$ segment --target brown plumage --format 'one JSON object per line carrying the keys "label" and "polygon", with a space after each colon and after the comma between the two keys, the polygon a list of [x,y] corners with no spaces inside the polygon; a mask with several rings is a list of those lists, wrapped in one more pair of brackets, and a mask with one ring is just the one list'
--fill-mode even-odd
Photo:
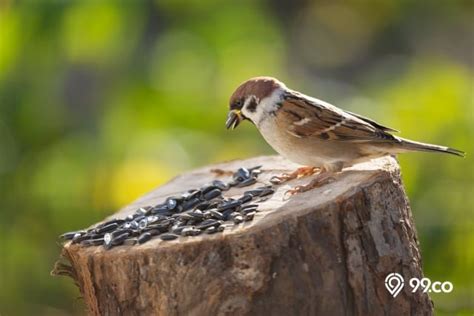
{"label": "brown plumage", "polygon": [[431,151],[463,156],[463,152],[452,148],[417,142],[401,138],[391,134],[397,130],[382,125],[368,118],[338,108],[328,103],[287,88],[282,82],[270,77],[257,77],[249,80],[240,85],[232,95],[230,102],[230,111],[227,123],[227,128],[235,128],[241,120],[246,119],[253,122],[270,145],[283,156],[297,163],[313,167],[319,167],[332,171],[338,171],[353,164],[389,154],[396,154],[409,151]]}
{"label": "brown plumage", "polygon": [[278,82],[274,78],[268,77],[256,77],[246,81],[237,88],[231,96],[230,100],[231,108],[240,102],[242,102],[242,104],[249,95],[253,95],[258,101],[264,98],[269,96],[273,91],[279,87]]}

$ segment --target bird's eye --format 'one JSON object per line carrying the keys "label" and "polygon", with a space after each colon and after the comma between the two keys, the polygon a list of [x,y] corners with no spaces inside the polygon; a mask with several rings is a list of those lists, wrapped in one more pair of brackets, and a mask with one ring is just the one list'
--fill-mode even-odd
{"label": "bird's eye", "polygon": [[242,100],[237,100],[234,104],[235,107],[240,109],[242,106]]}

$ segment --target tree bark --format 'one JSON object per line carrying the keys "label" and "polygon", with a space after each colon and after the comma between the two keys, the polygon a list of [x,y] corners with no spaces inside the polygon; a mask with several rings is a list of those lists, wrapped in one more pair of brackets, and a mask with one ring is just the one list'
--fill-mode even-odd
{"label": "tree bark", "polygon": [[[413,294],[407,285],[394,299],[385,288],[385,278],[389,273],[396,272],[403,276],[406,284],[411,277],[422,278],[421,258],[414,224],[408,201],[401,182],[399,168],[395,158],[385,157],[342,171],[333,183],[284,199],[284,193],[291,187],[309,182],[310,178],[298,179],[278,187],[271,199],[262,203],[254,220],[222,233],[184,238],[166,242],[157,238],[139,246],[120,246],[107,251],[100,247],[82,247],[68,243],[63,247],[63,256],[69,260],[71,274],[79,287],[90,314],[97,315],[373,315],[430,315],[434,310],[429,296],[419,291]],[[180,176],[136,201],[111,217],[120,217],[130,214],[139,207],[160,203],[168,196],[201,186],[217,177],[226,180],[226,175],[217,176],[211,169],[235,170],[240,167],[263,165],[259,181],[267,183],[271,176],[294,170],[297,166],[279,157],[260,157],[242,161],[236,161],[207,167]],[[225,196],[239,195],[250,188],[241,189],[233,188]]]}

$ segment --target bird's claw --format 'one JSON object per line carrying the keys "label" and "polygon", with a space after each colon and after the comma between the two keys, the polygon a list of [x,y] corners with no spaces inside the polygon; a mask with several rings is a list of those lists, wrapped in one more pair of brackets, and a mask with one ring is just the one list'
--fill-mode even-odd
{"label": "bird's claw", "polygon": [[286,173],[283,174],[279,176],[273,176],[270,178],[270,182],[273,184],[278,185],[286,182],[292,179],[290,175]]}
{"label": "bird's claw", "polygon": [[303,186],[297,186],[295,187],[290,189],[285,192],[283,196],[283,199],[286,200],[293,196],[294,195],[305,191],[302,191]]}
{"label": "bird's claw", "polygon": [[286,199],[296,194],[306,192],[330,183],[336,180],[333,176],[327,175],[325,174],[320,177],[317,177],[310,182],[309,184],[305,185],[300,185],[290,189],[286,191],[284,195],[284,199]]}
{"label": "bird's claw", "polygon": [[294,179],[299,179],[303,177],[310,176],[321,170],[320,168],[312,167],[302,167],[300,168],[299,168],[295,171],[291,173],[283,173],[282,175],[278,176],[273,176],[270,180],[271,183],[277,185],[287,182]]}

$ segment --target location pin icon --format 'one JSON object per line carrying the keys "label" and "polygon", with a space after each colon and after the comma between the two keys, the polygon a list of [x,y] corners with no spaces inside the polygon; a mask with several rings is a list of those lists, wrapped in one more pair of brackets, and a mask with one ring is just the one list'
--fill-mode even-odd
{"label": "location pin icon", "polygon": [[385,286],[389,293],[394,297],[396,297],[404,287],[404,280],[402,276],[400,274],[396,273],[390,273],[385,279]]}

